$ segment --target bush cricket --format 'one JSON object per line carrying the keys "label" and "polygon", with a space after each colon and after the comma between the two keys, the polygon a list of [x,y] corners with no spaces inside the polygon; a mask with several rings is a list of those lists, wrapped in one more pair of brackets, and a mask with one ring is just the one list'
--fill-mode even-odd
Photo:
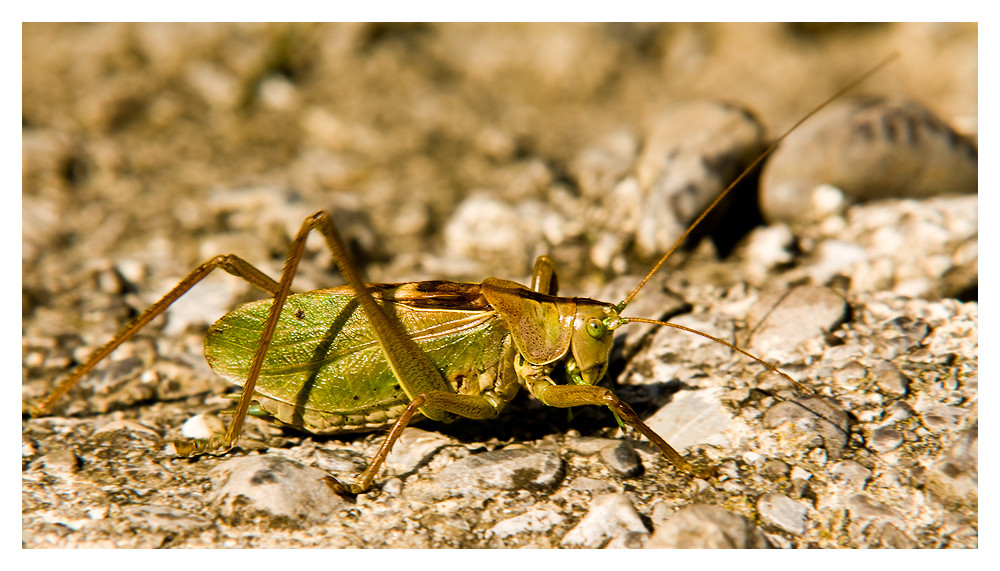
{"label": "bush cricket", "polygon": [[[288,254],[278,282],[235,255],[220,255],[207,260],[92,355],[31,410],[31,415],[43,415],[101,361],[215,269],[221,269],[267,292],[272,298],[246,304],[225,315],[209,328],[205,341],[205,357],[215,372],[243,388],[226,432],[206,440],[174,442],[178,454],[225,453],[237,444],[247,414],[316,434],[368,431],[389,427],[388,436],[363,473],[354,480],[325,479],[335,493],[360,494],[370,489],[381,465],[406,426],[418,415],[445,422],[456,418],[487,419],[495,417],[522,387],[547,406],[566,408],[585,405],[608,406],[618,419],[644,435],[681,471],[707,478],[713,470],[694,467],[609,390],[596,385],[607,371],[614,330],[628,323],[645,323],[673,327],[707,337],[758,362],[802,391],[811,392],[774,366],[728,342],[677,324],[621,315],[630,302],[715,206],[795,128],[888,63],[886,59],[822,103],[781,135],[711,203],[623,301],[616,304],[557,296],[554,263],[546,255],[537,259],[530,287],[492,277],[475,284],[434,281],[388,284],[365,284],[329,214],[323,210],[305,219]],[[310,231],[319,230],[348,285],[295,294],[290,289]],[[566,384],[558,384],[556,373],[565,373]]]}

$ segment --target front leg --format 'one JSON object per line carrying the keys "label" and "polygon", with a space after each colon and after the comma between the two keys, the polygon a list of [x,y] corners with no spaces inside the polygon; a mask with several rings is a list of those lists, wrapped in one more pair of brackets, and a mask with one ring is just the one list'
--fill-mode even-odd
{"label": "front leg", "polygon": [[640,432],[662,452],[675,467],[694,476],[701,478],[710,478],[714,471],[710,468],[697,469],[689,463],[671,446],[645,423],[640,418],[628,404],[622,401],[608,388],[590,385],[559,385],[554,383],[547,377],[535,374],[526,380],[527,387],[532,395],[548,406],[564,408],[587,405],[606,406],[626,423]]}
{"label": "front leg", "polygon": [[370,489],[376,475],[395,443],[418,410],[426,407],[473,419],[485,419],[495,417],[504,406],[504,402],[491,398],[487,395],[465,395],[440,391],[433,391],[418,395],[413,399],[393,425],[382,445],[365,470],[358,478],[342,481],[330,476],[322,478],[332,490],[339,495],[360,494]]}

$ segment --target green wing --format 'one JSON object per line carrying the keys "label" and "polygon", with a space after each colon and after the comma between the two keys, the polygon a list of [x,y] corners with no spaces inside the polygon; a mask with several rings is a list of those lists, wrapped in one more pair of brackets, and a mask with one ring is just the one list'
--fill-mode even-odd
{"label": "green wing", "polygon": [[[408,399],[388,365],[369,324],[349,288],[336,288],[293,295],[287,299],[255,389],[256,393],[292,407],[302,415],[310,411],[337,416],[362,415],[407,404]],[[476,376],[490,367],[496,367],[507,330],[503,322],[481,297],[477,284],[456,284],[448,282],[421,282],[414,284],[376,285],[375,297],[427,354],[456,390],[462,379]],[[205,355],[212,369],[235,384],[243,384],[272,301],[263,300],[242,306],[222,318],[210,327],[205,339]]]}

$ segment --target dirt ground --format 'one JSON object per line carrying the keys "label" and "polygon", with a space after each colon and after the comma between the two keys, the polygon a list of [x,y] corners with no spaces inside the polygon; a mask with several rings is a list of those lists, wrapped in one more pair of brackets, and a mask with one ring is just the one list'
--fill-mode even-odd
{"label": "dirt ground", "polygon": [[[630,236],[613,230],[616,214],[584,184],[589,149],[642,148],[657,116],[680,100],[724,100],[752,109],[771,140],[873,64],[895,51],[901,57],[862,84],[859,93],[900,94],[918,101],[972,142],[978,137],[978,26],[967,24],[24,24],[22,136],[22,399],[24,412],[80,361],[203,261],[217,254],[236,253],[276,279],[294,234],[307,214],[331,210],[371,281],[528,279],[535,255],[550,253],[557,262],[563,295],[593,296],[631,289],[651,265]],[[252,287],[226,275],[210,277],[79,385],[49,417],[23,419],[22,545],[26,547],[286,546],[377,547],[642,546],[684,506],[708,504],[740,515],[778,547],[977,547],[977,374],[978,273],[975,239],[954,230],[970,246],[963,276],[959,287],[928,287],[935,294],[908,296],[901,288],[849,287],[841,290],[850,308],[812,353],[782,361],[797,379],[842,370],[830,348],[884,335],[887,325],[869,319],[874,307],[931,328],[898,354],[886,358],[910,377],[910,390],[891,396],[874,383],[881,369],[858,357],[871,383],[832,385],[832,394],[883,392],[861,412],[842,400],[852,427],[843,452],[812,445],[753,449],[768,430],[761,422],[781,390],[774,378],[764,381],[765,397],[755,393],[760,366],[725,355],[726,369],[743,380],[658,379],[655,390],[622,389],[643,415],[659,410],[678,389],[725,389],[727,409],[757,431],[729,449],[701,441],[685,454],[729,468],[745,482],[695,481],[640,445],[638,476],[584,450],[587,437],[613,437],[614,421],[605,411],[547,411],[523,398],[495,422],[419,425],[445,442],[382,487],[320,515],[288,519],[259,506],[226,503],[217,469],[233,457],[172,458],[162,448],[190,415],[226,409],[228,384],[211,372],[201,355],[201,340],[208,325],[242,302],[262,298]],[[691,314],[720,308],[735,315],[735,336],[745,333],[746,309],[770,290],[806,285],[837,288],[838,280],[807,280],[809,261],[797,256],[763,277],[744,276],[745,258],[722,259],[706,245],[669,278]],[[521,445],[530,450],[552,450],[564,466],[543,489],[514,486],[472,493],[427,491],[452,461]],[[381,435],[317,439],[251,422],[252,441],[233,456],[274,455],[324,469],[323,454],[363,460],[381,443]],[[622,494],[642,524],[579,540],[586,513],[597,513],[600,494]],[[867,454],[900,401],[925,421],[900,450]],[[313,238],[294,286],[301,291],[342,284],[321,240]],[[611,370],[629,378],[656,371],[653,333],[641,333],[617,353]],[[836,488],[833,466],[849,459],[871,473],[865,488]],[[795,503],[808,521],[801,529],[769,511],[774,492]],[[925,354],[960,328],[971,342],[942,356]],[[936,475],[949,460],[973,491]],[[499,524],[526,514],[544,514],[513,531]],[[906,499],[879,494],[892,480],[908,492]],[[793,229],[804,253],[814,230]],[[602,258],[597,244],[625,244]],[[665,274],[648,291],[660,302]],[[760,215],[735,208],[733,217],[758,220]],[[849,227],[861,214],[842,216]]]}

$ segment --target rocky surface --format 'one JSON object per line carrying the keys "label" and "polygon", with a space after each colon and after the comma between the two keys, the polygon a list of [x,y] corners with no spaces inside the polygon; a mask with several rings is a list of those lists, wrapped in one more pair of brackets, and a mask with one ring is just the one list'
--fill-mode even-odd
{"label": "rocky surface", "polygon": [[[843,25],[25,25],[24,29],[22,137],[22,399],[24,411],[128,321],[210,256],[233,252],[277,278],[292,235],[308,213],[330,209],[372,281],[527,279],[534,256],[548,252],[557,262],[562,293],[618,302],[635,286],[670,239],[669,227],[684,226],[729,159],[760,146],[735,134],[764,128],[767,142],[882,55],[898,49],[903,58],[866,82],[859,92],[917,100],[940,120],[969,140],[949,148],[975,150],[979,32],[974,24]],[[228,275],[211,276],[106,361],[47,416],[22,421],[22,545],[26,547],[978,547],[978,200],[948,188],[851,195],[822,180],[802,218],[761,224],[753,184],[738,187],[727,214],[698,228],[713,238],[678,253],[630,305],[627,315],[670,320],[751,349],[808,388],[805,392],[728,347],[673,328],[635,324],[621,330],[610,368],[616,392],[693,463],[717,468],[710,480],[679,473],[644,440],[625,440],[609,411],[577,408],[571,416],[522,396],[493,422],[422,423],[405,433],[369,493],[346,499],[329,494],[322,475],[357,476],[382,442],[381,433],[315,438],[250,419],[238,450],[222,457],[177,458],[165,446],[170,439],[216,429],[234,389],[210,372],[200,352],[205,328],[225,312],[262,294]],[[295,287],[305,290],[341,284],[320,239],[308,244]],[[736,109],[737,127],[717,129],[719,110]],[[683,131],[679,136],[665,122],[680,108]],[[964,154],[955,176],[968,178],[970,155]],[[838,154],[807,143],[795,153]]]}

